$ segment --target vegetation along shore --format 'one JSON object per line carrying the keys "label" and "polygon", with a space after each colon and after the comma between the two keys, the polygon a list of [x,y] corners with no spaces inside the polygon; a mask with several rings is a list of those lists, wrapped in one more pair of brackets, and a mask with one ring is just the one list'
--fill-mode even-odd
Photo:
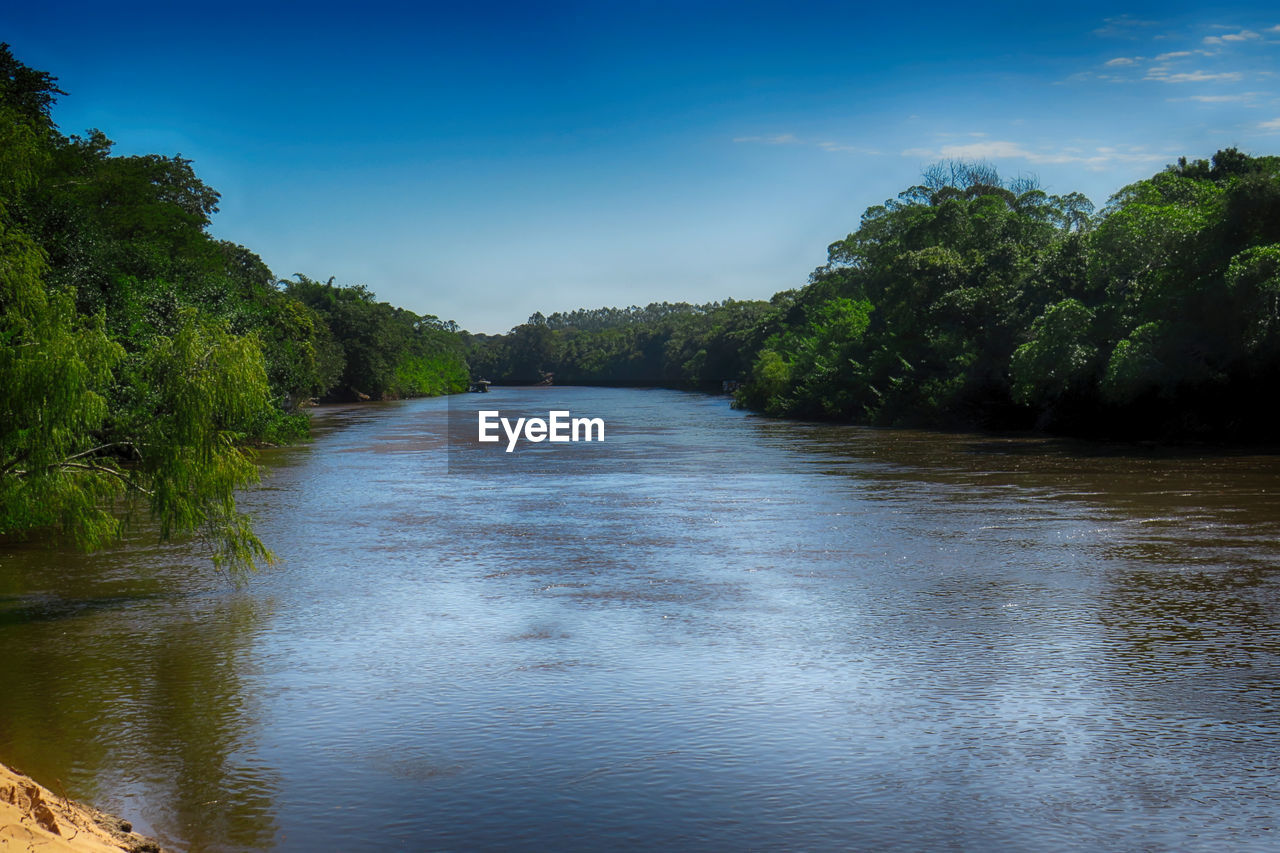
{"label": "vegetation along shore", "polygon": [[759,300],[538,313],[505,335],[468,334],[454,323],[381,303],[365,285],[344,286],[299,275],[280,281],[250,249],[217,239],[208,231],[220,197],[180,155],[116,156],[102,131],[66,136],[52,122],[51,108],[61,92],[53,75],[30,68],[0,46],[0,266],[0,408],[0,538],[60,536],[91,549],[119,538],[124,507],[149,513],[164,536],[200,534],[219,564],[237,570],[272,558],[234,503],[234,490],[256,481],[253,447],[305,436],[308,401],[384,399],[458,392],[479,376],[501,383],[638,384],[733,390],[735,404],[772,415],[891,425],[1043,430],[1080,436],[1165,441],[1270,442],[1280,364],[1280,158],[1222,150],[1208,160],[1184,160],[1117,192],[1099,212],[1082,194],[1049,195],[1031,179],[1005,180],[989,165],[944,161],[927,170],[920,184],[863,213],[859,229],[834,243],[806,286]]}
{"label": "vegetation along shore", "polygon": [[[215,238],[209,229],[220,198],[180,155],[118,156],[101,130],[64,136],[50,116],[60,91],[52,74],[26,67],[5,44],[0,49],[0,541],[62,537],[89,549],[117,540],[129,513],[150,515],[164,537],[201,535],[219,565],[238,571],[272,558],[234,502],[234,491],[257,480],[253,448],[306,436],[306,404],[455,393],[481,377],[500,383],[642,385],[733,390],[735,404],[770,415],[890,425],[1042,430],[1091,438],[1271,442],[1280,364],[1280,158],[1224,149],[1206,160],[1183,160],[1119,191],[1099,210],[1080,193],[1048,195],[1031,179],[1006,180],[985,163],[943,162],[927,170],[920,184],[865,212],[857,229],[829,246],[827,261],[800,287],[769,299],[540,313],[503,335],[469,334],[450,321],[381,303],[370,289],[296,275],[280,280],[251,249]],[[26,809],[5,831],[60,834],[45,823],[97,836],[101,821],[55,808],[48,792],[8,773],[8,806]]]}

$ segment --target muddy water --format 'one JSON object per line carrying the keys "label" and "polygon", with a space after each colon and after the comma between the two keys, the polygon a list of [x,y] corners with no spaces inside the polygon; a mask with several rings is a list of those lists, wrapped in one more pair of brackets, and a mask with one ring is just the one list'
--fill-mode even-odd
{"label": "muddy water", "polygon": [[606,419],[604,446],[530,445],[511,454],[450,439],[444,399],[321,410],[313,444],[268,453],[265,483],[242,500],[282,562],[237,589],[209,572],[198,545],[156,546],[143,531],[127,548],[89,557],[34,547],[0,551],[0,756],[51,785],[118,811],[178,849],[881,849],[1277,849],[1280,845],[1280,457],[1244,454],[1168,453],[1047,441],[774,422],[729,410],[722,399],[654,390],[501,389],[454,399],[456,433],[477,406],[528,413],[561,408]]}

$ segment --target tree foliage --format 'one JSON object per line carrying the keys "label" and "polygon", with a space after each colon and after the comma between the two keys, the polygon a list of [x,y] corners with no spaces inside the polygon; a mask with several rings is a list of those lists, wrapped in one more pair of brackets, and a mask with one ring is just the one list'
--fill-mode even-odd
{"label": "tree foliage", "polygon": [[863,213],[858,229],[828,246],[828,260],[802,288],[762,301],[669,303],[536,314],[504,336],[460,334],[456,324],[380,302],[364,284],[343,286],[298,275],[283,283],[254,252],[208,233],[220,197],[181,155],[118,156],[103,132],[63,136],[51,121],[57,79],[24,65],[0,44],[0,539],[57,533],[90,548],[116,539],[130,507],[145,509],[165,537],[202,533],[221,564],[243,568],[270,557],[233,501],[236,491],[257,478],[252,447],[305,434],[308,401],[394,398],[459,391],[480,375],[498,382],[736,387],[735,403],[775,415],[899,424],[1031,427],[1098,436],[1270,440],[1277,411],[1271,390],[1280,380],[1280,159],[1223,149],[1208,160],[1184,160],[1118,191],[1099,212],[1082,194],[1049,195],[1028,177],[1004,180],[991,165],[948,161],[927,169],[920,184]]}
{"label": "tree foliage", "polygon": [[666,385],[681,387],[719,386],[722,381],[740,375],[750,363],[745,344],[748,334],[770,307],[765,302],[729,300],[702,305],[655,303],[644,307],[584,309],[544,317],[540,312],[504,336],[467,335],[469,359],[473,372],[497,382],[534,383],[549,377],[563,384]]}
{"label": "tree foliage", "polygon": [[466,390],[470,380],[462,342],[451,323],[430,315],[422,316],[378,300],[366,286],[335,286],[332,279],[323,284],[298,273],[294,281],[285,283],[285,293],[316,314],[334,337],[327,355],[331,370],[341,363],[327,396],[334,399],[388,399],[445,394]]}
{"label": "tree foliage", "polygon": [[[208,231],[220,197],[181,156],[115,156],[111,141],[97,130],[66,138],[51,123],[51,108],[59,91],[52,75],[27,68],[0,44],[0,539],[56,533],[90,549],[116,539],[133,507],[154,517],[162,537],[201,534],[219,565],[244,569],[271,557],[234,501],[236,490],[257,480],[252,447],[305,435],[306,418],[298,408],[314,398],[346,398],[357,387],[377,398],[443,393],[465,387],[467,372],[455,326],[375,302],[367,288],[284,287],[252,250],[213,238]],[[309,298],[320,290],[337,294],[333,300]]]}
{"label": "tree foliage", "polygon": [[1041,428],[1085,435],[1153,438],[1268,439],[1275,412],[1268,389],[1280,378],[1280,160],[1226,149],[1209,160],[1185,160],[1122,189],[1098,213],[1083,194],[1048,195],[1030,177],[1004,180],[992,165],[947,161],[928,168],[920,184],[863,213],[859,229],[828,247],[828,262],[813,273],[806,288],[779,293],[770,303],[658,305],[537,315],[505,336],[471,338],[473,362],[497,379],[528,382],[554,372],[556,381],[675,384],[741,382],[737,403],[774,415],[844,419],[876,424]]}

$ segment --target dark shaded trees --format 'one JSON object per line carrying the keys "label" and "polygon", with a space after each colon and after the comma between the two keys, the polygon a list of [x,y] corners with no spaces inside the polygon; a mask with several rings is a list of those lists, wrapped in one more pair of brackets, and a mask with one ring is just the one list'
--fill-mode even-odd
{"label": "dark shaded trees", "polygon": [[780,292],[770,303],[657,304],[538,315],[506,336],[468,337],[473,365],[498,381],[530,382],[553,372],[557,382],[704,386],[739,380],[738,404],[775,415],[847,419],[864,423],[1046,429],[1091,436],[1269,440],[1277,412],[1271,389],[1280,378],[1280,160],[1227,149],[1206,160],[1185,160],[1117,192],[1099,213],[1082,194],[1049,195],[1028,177],[1005,181],[991,165],[948,161],[927,169],[921,184],[864,213],[859,229],[829,246],[827,261],[801,290]]}
{"label": "dark shaded trees", "polygon": [[470,378],[462,342],[453,325],[432,316],[422,316],[377,300],[366,286],[335,286],[332,279],[322,283],[297,273],[294,281],[282,282],[285,293],[318,317],[332,337],[321,343],[319,359],[326,376],[336,375],[323,396],[333,400],[381,399],[444,394],[466,390]]}
{"label": "dark shaded trees", "polygon": [[539,314],[502,336],[468,336],[468,357],[475,373],[499,382],[519,384],[538,382],[549,374],[562,384],[665,385],[680,387],[717,387],[726,379],[738,379],[749,365],[748,344],[752,330],[768,308],[768,303],[729,300],[705,305],[654,303],[644,307],[585,309],[543,317]]}
{"label": "dark shaded trees", "polygon": [[[787,312],[775,316],[740,402],[772,413],[838,417],[876,423],[1019,427],[1032,425],[1085,435],[1262,439],[1270,437],[1274,397],[1258,391],[1280,379],[1276,322],[1280,223],[1280,160],[1227,149],[1207,161],[1184,161],[1116,193],[1099,216],[1081,195],[1049,196],[1032,186],[1001,183],[993,170],[951,163],[929,171],[924,184],[866,212],[859,230],[831,246],[829,264],[818,270]],[[849,299],[864,301],[870,318],[858,343],[845,347],[824,337],[831,322],[819,319],[826,305],[839,312]],[[828,359],[820,362],[804,354],[816,346]]]}

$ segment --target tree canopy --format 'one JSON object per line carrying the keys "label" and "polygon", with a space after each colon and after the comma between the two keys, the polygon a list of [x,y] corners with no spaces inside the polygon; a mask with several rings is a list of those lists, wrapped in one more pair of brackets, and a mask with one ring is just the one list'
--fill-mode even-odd
{"label": "tree canopy", "polygon": [[235,504],[235,491],[257,480],[254,446],[303,436],[307,419],[298,409],[313,399],[395,398],[462,390],[468,377],[456,326],[376,302],[368,288],[323,286],[303,277],[283,284],[252,250],[214,238],[208,231],[220,196],[198,178],[191,161],[178,155],[115,156],[112,143],[100,130],[64,137],[52,123],[51,108],[60,92],[52,75],[28,68],[0,44],[0,466],[0,540],[55,533],[91,549],[118,538],[131,508],[146,509],[164,537],[201,534],[219,565],[242,569],[271,557]]}
{"label": "tree canopy", "polygon": [[202,533],[220,565],[248,567],[270,556],[235,505],[235,491],[257,479],[253,447],[306,434],[305,405],[314,400],[388,399],[463,391],[470,380],[735,388],[735,403],[772,415],[890,424],[1046,429],[1079,435],[1165,439],[1270,440],[1276,411],[1270,390],[1280,378],[1280,159],[1225,149],[1207,160],[1184,160],[1118,191],[1099,212],[1082,194],[1048,195],[1031,179],[1004,180],[991,165],[948,161],[928,168],[919,184],[863,213],[858,229],[828,246],[828,258],[803,287],[760,301],[670,303],[537,314],[505,335],[469,335],[449,321],[380,302],[369,288],[296,275],[282,282],[251,249],[216,239],[209,231],[220,197],[181,155],[118,156],[102,131],[64,137],[50,118],[59,90],[53,75],[28,68],[0,44],[0,540],[56,533],[89,548],[114,540],[132,506],[146,509],[164,537]]}
{"label": "tree canopy", "polygon": [[829,246],[827,260],[798,291],[782,291],[770,301],[596,309],[534,316],[507,335],[469,338],[473,363],[501,381],[535,381],[552,372],[556,381],[696,385],[739,384],[737,404],[774,415],[886,424],[1045,429],[1080,435],[1163,439],[1268,440],[1274,412],[1271,395],[1259,392],[1280,378],[1280,160],[1225,149],[1208,160],[1184,160],[1118,191],[1099,212],[1083,194],[1048,195],[1029,177],[1006,181],[991,165],[948,161],[928,168],[919,184],[864,213],[858,229]]}

